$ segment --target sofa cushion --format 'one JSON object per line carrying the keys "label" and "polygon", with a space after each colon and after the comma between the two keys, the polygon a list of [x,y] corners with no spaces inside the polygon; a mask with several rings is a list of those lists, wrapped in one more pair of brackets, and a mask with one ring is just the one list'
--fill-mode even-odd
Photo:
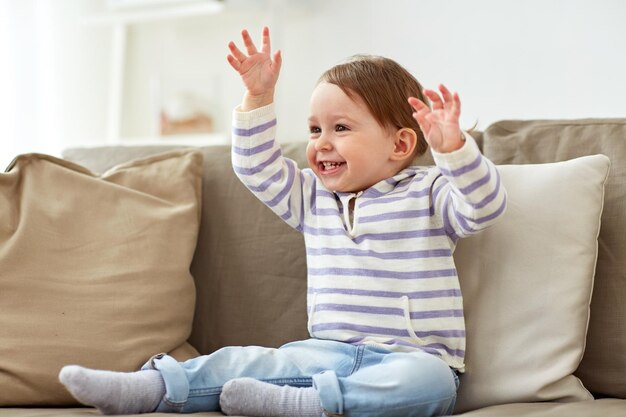
{"label": "sofa cushion", "polygon": [[[277,347],[287,342],[307,338],[306,313],[306,257],[302,235],[287,225],[243,186],[232,170],[230,146],[219,145],[201,148],[204,158],[202,219],[196,253],[191,268],[195,281],[198,300],[190,343],[204,355],[225,346],[240,345],[256,345]],[[129,147],[76,148],[65,150],[64,157],[100,172],[128,159],[163,152],[167,147]],[[283,153],[301,164],[306,164],[305,142],[284,144]]]}
{"label": "sofa cushion", "polygon": [[599,239],[599,250],[586,351],[580,366],[576,373],[590,391],[601,395],[626,398],[626,308],[626,191],[626,119],[588,119],[584,120],[538,121],[504,121],[493,124],[484,133],[485,138],[484,153],[496,163],[509,164],[524,164],[566,160],[585,155],[601,153],[607,155],[612,161],[611,171],[606,185],[605,202]]}
{"label": "sofa cushion", "polygon": [[64,405],[77,403],[58,381],[58,372],[63,365],[70,364],[124,371],[137,370],[152,354],[170,351],[182,359],[198,354],[186,342],[191,330],[195,298],[193,282],[189,269],[196,244],[200,210],[202,156],[197,152],[184,151],[165,154],[121,165],[98,177],[83,167],[49,156],[33,154],[18,157],[0,178],[0,373],[0,406],[32,405]]}
{"label": "sofa cushion", "polygon": [[609,167],[609,159],[601,154],[564,162],[533,165],[506,165],[498,167],[508,198],[507,210],[500,222],[480,234],[460,240],[455,254],[464,300],[467,330],[466,372],[461,378],[457,410],[464,411],[497,404],[539,401],[573,401],[593,398],[573,375],[583,355],[592,289],[603,200],[603,190]]}
{"label": "sofa cushion", "polygon": [[[626,400],[609,399],[586,401],[565,404],[553,403],[518,403],[495,406],[456,415],[460,417],[589,417],[593,416],[610,417],[623,417],[626,413]],[[97,410],[89,408],[60,408],[56,409],[44,408],[39,409],[27,408],[9,408],[0,410],[0,417],[92,417],[100,415]],[[221,412],[195,412],[192,417],[218,417],[223,416]],[[172,417],[167,413],[151,413],[149,417]]]}
{"label": "sofa cushion", "polygon": [[584,401],[564,404],[554,403],[516,403],[489,407],[474,411],[458,415],[458,417],[593,417],[597,416],[606,417],[622,417],[626,415],[626,400],[612,399]]}

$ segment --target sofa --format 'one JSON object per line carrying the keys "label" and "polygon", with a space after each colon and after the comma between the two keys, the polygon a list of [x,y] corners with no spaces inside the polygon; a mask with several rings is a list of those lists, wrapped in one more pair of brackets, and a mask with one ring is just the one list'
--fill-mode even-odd
{"label": "sofa", "polygon": [[[0,416],[30,417],[99,415],[95,409],[79,407],[54,379],[63,362],[120,370],[138,369],[153,353],[170,352],[181,359],[233,345],[279,346],[289,341],[307,338],[306,293],[306,256],[301,234],[287,226],[239,183],[231,168],[229,147],[218,145],[190,149],[177,146],[118,146],[66,149],[61,159],[40,155],[20,156],[0,178],[0,198],[12,214],[3,217],[0,251],[0,306],[3,318],[0,332]],[[467,331],[466,372],[462,374],[455,415],[466,417],[611,417],[626,416],[626,119],[500,121],[472,133],[484,154],[497,164],[509,197],[505,219],[483,233],[459,241],[455,255],[464,298]],[[282,152],[305,167],[305,142],[285,142]],[[44,246],[26,254],[18,239]],[[37,235],[27,237],[21,224],[32,224]],[[18,288],[11,271],[25,282],[33,283]],[[417,163],[432,164],[428,152]],[[35,274],[30,263],[43,264]],[[222,415],[215,411],[199,415]]]}

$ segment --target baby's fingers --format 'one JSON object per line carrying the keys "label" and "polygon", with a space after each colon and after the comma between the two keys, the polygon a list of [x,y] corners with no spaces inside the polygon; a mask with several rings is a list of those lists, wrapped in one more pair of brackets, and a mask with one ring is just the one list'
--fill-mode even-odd
{"label": "baby's fingers", "polygon": [[427,119],[427,115],[431,112],[429,107],[425,103],[418,99],[414,97],[410,97],[408,100],[409,104],[413,107],[415,111],[412,115],[424,133],[427,134],[430,129],[430,123]]}
{"label": "baby's fingers", "polygon": [[438,110],[443,108],[443,104],[444,104],[440,96],[437,92],[428,89],[424,89],[423,94],[431,100],[433,110]]}
{"label": "baby's fingers", "polygon": [[244,60],[248,57],[244,54],[243,54],[235,44],[235,43],[231,41],[228,45],[229,49],[231,53],[231,56],[239,62],[245,61]]}
{"label": "baby's fingers", "polygon": [[238,72],[241,72],[241,63],[247,59],[247,56],[241,52],[234,42],[230,41],[228,45],[231,54],[227,56],[227,60],[233,69],[234,69]]}
{"label": "baby's fingers", "polygon": [[236,58],[231,55],[227,55],[227,60],[231,66],[235,71],[240,72],[241,67],[241,63]]}
{"label": "baby's fingers", "polygon": [[453,95],[453,99],[452,112],[454,117],[459,118],[461,110],[461,104],[460,99],[458,93],[455,92]]}
{"label": "baby's fingers", "polygon": [[279,50],[275,52],[273,56],[274,67],[274,71],[279,74],[282,63],[282,55],[280,50]]}
{"label": "baby's fingers", "polygon": [[422,101],[414,97],[409,97],[408,100],[409,104],[417,111],[425,107],[428,107]]}
{"label": "baby's fingers", "polygon": [[441,96],[442,96],[445,103],[449,103],[453,101],[453,97],[451,93],[447,88],[445,85],[441,84],[439,86],[440,93],[441,91]]}
{"label": "baby's fingers", "polygon": [[440,83],[439,89],[443,98],[445,103],[450,105],[453,114],[457,117],[460,115],[460,99],[456,91],[454,94],[449,91],[446,86]]}
{"label": "baby's fingers", "polygon": [[269,30],[268,26],[263,28],[262,37],[262,52],[270,54],[271,50],[271,42],[270,37]]}
{"label": "baby's fingers", "polygon": [[253,55],[259,52],[257,50],[248,31],[244,29],[242,32],[242,36],[244,43],[245,46],[249,55]]}

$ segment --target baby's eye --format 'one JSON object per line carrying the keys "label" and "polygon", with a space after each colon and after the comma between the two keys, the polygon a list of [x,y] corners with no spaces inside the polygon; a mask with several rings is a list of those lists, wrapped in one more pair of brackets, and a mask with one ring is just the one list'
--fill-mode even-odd
{"label": "baby's eye", "polygon": [[350,129],[346,126],[341,124],[337,124],[339,125],[336,125],[335,130],[338,132],[347,131]]}
{"label": "baby's eye", "polygon": [[319,135],[321,133],[321,129],[319,127],[315,126],[310,126],[309,130],[311,135]]}

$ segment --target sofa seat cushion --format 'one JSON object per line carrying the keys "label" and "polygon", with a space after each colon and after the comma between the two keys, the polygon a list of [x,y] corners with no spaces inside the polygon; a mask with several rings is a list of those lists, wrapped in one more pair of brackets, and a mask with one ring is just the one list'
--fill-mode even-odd
{"label": "sofa seat cushion", "polygon": [[592,417],[596,416],[609,417],[621,417],[626,416],[626,400],[616,399],[603,399],[568,403],[515,403],[488,407],[465,413],[456,415],[459,417]]}
{"label": "sofa seat cushion", "polygon": [[[626,400],[614,399],[604,399],[600,400],[586,401],[565,404],[559,403],[515,403],[488,407],[470,412],[454,415],[458,417],[579,417],[599,416],[604,417],[622,417],[626,415]],[[47,408],[8,408],[0,409],[0,417],[94,417],[102,415],[95,409],[89,408],[59,408],[55,409]],[[193,417],[223,417],[223,413],[215,412],[192,413]],[[173,414],[159,413],[152,413],[149,417],[171,417]],[[146,416],[145,413],[137,416]]]}
{"label": "sofa seat cushion", "polygon": [[137,370],[151,355],[161,352],[179,352],[181,360],[198,354],[186,342],[191,330],[195,301],[194,285],[189,269],[196,245],[200,215],[202,154],[181,150],[119,165],[99,176],[82,167],[50,156],[32,154],[18,157],[4,174],[0,174],[0,381],[0,406],[68,405],[77,403],[58,381],[59,370],[66,364],[77,364],[94,368],[128,371]]}

